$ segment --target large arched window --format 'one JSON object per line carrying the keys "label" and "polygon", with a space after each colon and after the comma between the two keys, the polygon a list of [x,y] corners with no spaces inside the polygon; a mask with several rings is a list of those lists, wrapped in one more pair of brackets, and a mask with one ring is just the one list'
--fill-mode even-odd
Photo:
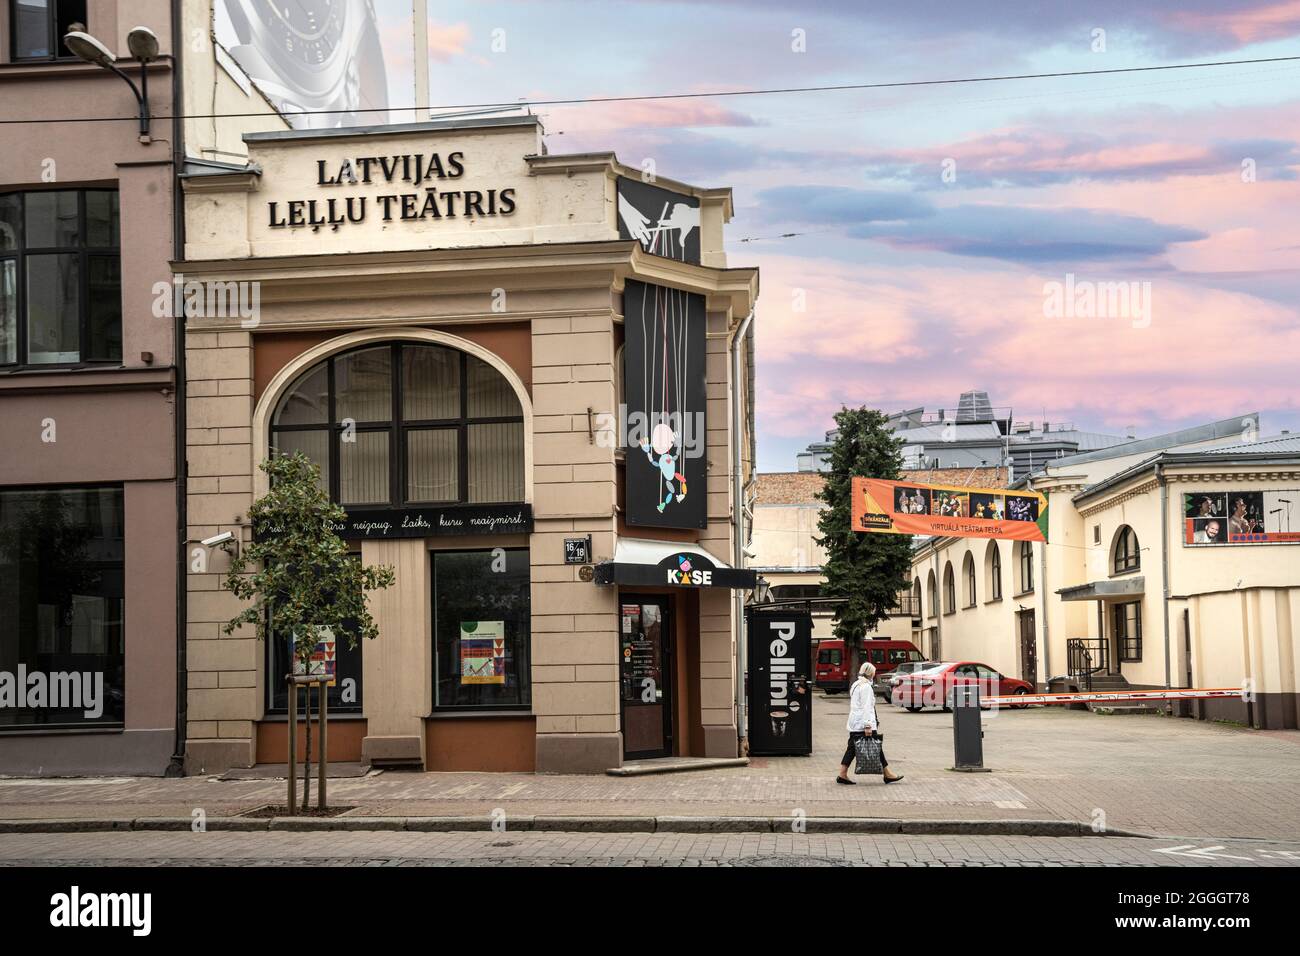
{"label": "large arched window", "polygon": [[278,400],[271,419],[271,448],[282,453],[304,452],[321,467],[322,483],[334,500],[345,506],[521,502],[525,495],[523,411],[513,387],[497,370],[477,357],[445,346],[415,343],[386,343],[339,353],[304,371]]}
{"label": "large arched window", "polygon": [[991,540],[987,546],[986,557],[986,565],[988,577],[986,590],[991,601],[997,601],[1002,599],[1002,570],[999,543],[995,540]]}
{"label": "large arched window", "polygon": [[973,557],[969,551],[965,555],[963,562],[964,590],[964,607],[974,607],[977,600],[976,573]]}
{"label": "large arched window", "polygon": [[1140,569],[1140,550],[1136,534],[1130,526],[1122,526],[1116,536],[1113,554],[1113,573],[1117,574]]}
{"label": "large arched window", "polygon": [[945,566],[943,583],[944,597],[944,614],[953,613],[956,609],[956,595],[955,580],[953,568],[950,560]]}
{"label": "large arched window", "polygon": [[936,578],[933,569],[928,574],[926,599],[928,611],[927,616],[932,618],[938,616],[938,599],[936,582]]}

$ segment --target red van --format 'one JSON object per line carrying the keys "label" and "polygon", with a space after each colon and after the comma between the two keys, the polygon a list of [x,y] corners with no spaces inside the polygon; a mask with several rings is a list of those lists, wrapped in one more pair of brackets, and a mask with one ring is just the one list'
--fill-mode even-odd
{"label": "red van", "polygon": [[[846,652],[845,643],[839,640],[822,640],[817,645],[814,685],[828,693],[845,692],[856,678],[856,673],[849,673],[852,662]],[[876,666],[877,676],[890,672],[901,662],[924,661],[924,657],[911,641],[867,640],[862,643],[858,661],[870,660]]]}

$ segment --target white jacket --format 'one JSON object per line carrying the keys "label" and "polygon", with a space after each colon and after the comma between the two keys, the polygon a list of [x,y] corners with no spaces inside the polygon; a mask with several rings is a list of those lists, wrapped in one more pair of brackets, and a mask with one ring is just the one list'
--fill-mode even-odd
{"label": "white jacket", "polygon": [[875,696],[872,682],[860,676],[850,689],[850,709],[846,729],[851,732],[864,731],[868,728],[879,729],[875,707]]}

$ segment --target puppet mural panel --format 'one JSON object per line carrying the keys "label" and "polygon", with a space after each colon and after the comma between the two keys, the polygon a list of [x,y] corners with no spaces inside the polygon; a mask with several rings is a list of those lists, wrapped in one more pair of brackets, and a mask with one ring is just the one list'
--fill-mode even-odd
{"label": "puppet mural panel", "polygon": [[630,280],[624,289],[625,346],[624,357],[626,461],[625,510],[627,524],[671,528],[706,528],[706,399],[705,384],[706,316],[703,296]]}

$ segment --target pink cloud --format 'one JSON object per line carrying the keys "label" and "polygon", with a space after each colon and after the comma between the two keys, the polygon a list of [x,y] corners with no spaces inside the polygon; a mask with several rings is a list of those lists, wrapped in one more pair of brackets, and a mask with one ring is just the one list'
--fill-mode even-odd
{"label": "pink cloud", "polygon": [[751,116],[701,100],[665,100],[640,102],[598,103],[551,107],[545,113],[548,124],[575,134],[580,133],[626,129],[658,129],[704,127],[748,127],[758,125]]}
{"label": "pink cloud", "polygon": [[1300,0],[1282,0],[1282,2],[1264,5],[1251,10],[1214,13],[1190,11],[1179,11],[1167,14],[1161,18],[1172,24],[1187,29],[1216,33],[1226,33],[1242,44],[1261,42],[1289,37],[1300,30]]}
{"label": "pink cloud", "polygon": [[[920,405],[950,405],[963,389],[986,388],[996,404],[1023,410],[1022,417],[1080,420],[1119,429],[1131,423],[1157,430],[1165,423],[1218,419],[1255,408],[1300,410],[1300,395],[1294,387],[1294,357],[1300,349],[1300,325],[1294,308],[1240,292],[1205,287],[1168,272],[1147,277],[1083,271],[1076,281],[1150,281],[1152,306],[1150,326],[1137,329],[1132,318],[1047,318],[1044,314],[1044,282],[1064,281],[1064,275],[1026,275],[1018,272],[968,273],[921,267],[893,268],[822,263],[774,255],[760,260],[764,288],[757,319],[759,417],[765,434],[782,439],[819,436],[841,404],[866,404],[891,410]],[[807,286],[807,313],[789,309],[790,289]]]}
{"label": "pink cloud", "polygon": [[465,52],[470,36],[470,30],[467,23],[443,24],[431,20],[428,25],[427,40],[430,57],[442,63]]}

